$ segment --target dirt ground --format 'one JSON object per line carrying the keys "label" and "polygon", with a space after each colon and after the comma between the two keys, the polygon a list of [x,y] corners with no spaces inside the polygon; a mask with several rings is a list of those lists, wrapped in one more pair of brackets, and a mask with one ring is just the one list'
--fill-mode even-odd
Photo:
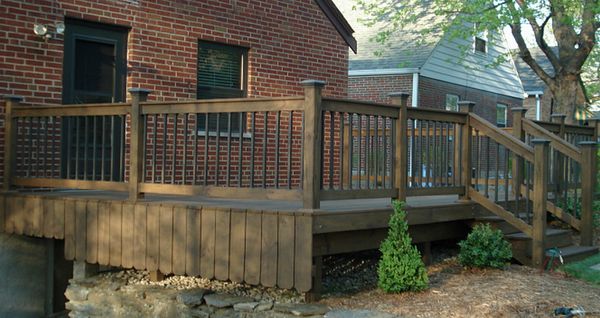
{"label": "dirt ground", "polygon": [[355,293],[329,293],[321,302],[335,308],[368,309],[397,314],[404,317],[552,317],[555,308],[562,306],[580,306],[588,312],[587,317],[600,317],[600,286],[595,286],[566,276],[557,272],[543,273],[538,270],[513,264],[505,270],[479,269],[465,269],[458,264],[455,258],[449,258],[428,267],[430,287],[427,291],[416,293],[387,294],[371,285]]}

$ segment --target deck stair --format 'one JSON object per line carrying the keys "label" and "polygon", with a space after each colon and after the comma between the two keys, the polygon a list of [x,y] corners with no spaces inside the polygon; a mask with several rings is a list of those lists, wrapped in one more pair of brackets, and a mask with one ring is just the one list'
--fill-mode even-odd
{"label": "deck stair", "polygon": [[[493,228],[501,230],[507,241],[512,245],[513,258],[523,265],[531,266],[532,239],[525,234],[519,231],[499,216],[491,215],[476,218],[469,224],[473,227],[478,224],[488,224]],[[569,229],[546,228],[546,232],[545,249],[558,248],[565,263],[577,261],[588,257],[597,254],[600,249],[596,246],[580,246],[576,244],[573,239],[573,231]],[[549,260],[552,256],[550,251],[546,251],[546,260]]]}

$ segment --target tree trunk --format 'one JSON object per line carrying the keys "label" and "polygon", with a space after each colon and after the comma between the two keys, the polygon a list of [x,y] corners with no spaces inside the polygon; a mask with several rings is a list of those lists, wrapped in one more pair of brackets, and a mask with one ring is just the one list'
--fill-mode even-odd
{"label": "tree trunk", "polygon": [[576,122],[575,114],[577,109],[579,109],[585,106],[585,97],[583,88],[580,77],[579,75],[569,74],[558,74],[554,80],[554,85],[550,86],[555,103],[554,113],[566,114],[566,122],[571,124]]}

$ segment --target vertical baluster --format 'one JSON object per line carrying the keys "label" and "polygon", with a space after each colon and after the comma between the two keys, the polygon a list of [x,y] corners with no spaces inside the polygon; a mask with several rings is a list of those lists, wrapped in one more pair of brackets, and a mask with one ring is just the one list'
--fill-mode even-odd
{"label": "vertical baluster", "polygon": [[157,142],[158,120],[158,115],[154,113],[153,118],[153,129],[152,146],[153,144],[152,151],[151,160],[150,164],[152,168],[152,175],[151,179],[152,183],[156,182],[156,172],[157,146]]}
{"label": "vertical baluster", "polygon": [[348,181],[348,186],[350,190],[353,188],[353,164],[354,160],[353,156],[354,146],[354,132],[353,130],[355,114],[351,113],[348,113],[349,122],[348,120],[349,128],[349,150],[348,148],[349,156],[349,166],[348,177],[349,183]]}
{"label": "vertical baluster", "polygon": [[415,187],[416,174],[417,168],[416,170],[417,165],[416,158],[417,158],[416,143],[416,125],[417,121],[413,119],[412,121],[411,134],[410,153],[411,161],[411,179],[412,179],[411,183],[411,187]]}
{"label": "vertical baluster", "polygon": [[329,142],[330,142],[329,149],[329,189],[333,189],[334,167],[334,135],[335,119],[334,117],[335,115],[333,111],[329,111],[330,123],[329,131],[330,135]]}
{"label": "vertical baluster", "polygon": [[[115,133],[115,115],[111,116],[110,130],[109,134],[110,134],[110,145],[111,150],[110,155],[110,181],[115,181],[114,175],[115,171],[115,142],[116,144],[115,136],[114,131]],[[77,141],[76,151],[78,152],[79,145],[78,144],[79,141]],[[75,169],[77,175],[79,171],[77,167],[77,165]],[[79,122],[77,122],[77,127],[79,127]],[[76,161],[76,166],[78,163],[78,158]]]}
{"label": "vertical baluster", "polygon": [[371,158],[372,154],[372,149],[371,136],[372,138],[371,129],[371,116],[366,114],[366,125],[365,148],[365,161],[366,183],[366,189],[371,189],[371,166],[372,162]]}
{"label": "vertical baluster", "polygon": [[481,135],[479,131],[478,130],[476,134],[477,142],[477,150],[478,152],[476,160],[477,160],[477,168],[475,180],[476,180],[476,185],[478,192],[480,189],[480,179],[482,175],[482,166],[481,168],[482,163],[483,149],[482,140],[485,137]]}
{"label": "vertical baluster", "polygon": [[244,117],[245,117],[243,113],[238,113],[238,133],[239,131],[238,141],[238,187],[242,187],[242,175],[243,165],[242,167],[243,161],[243,130],[244,132],[243,121]]}
{"label": "vertical baluster", "polygon": [[426,170],[426,180],[425,185],[426,187],[430,187],[431,161],[431,146],[430,131],[431,125],[430,121],[426,121],[425,124],[425,135],[422,137],[425,138],[426,144],[425,150],[426,160],[425,166]]}
{"label": "vertical baluster", "polygon": [[340,138],[339,164],[339,179],[338,177],[339,187],[338,185],[339,190],[343,190],[344,186],[344,179],[345,171],[344,167],[345,155],[346,150],[344,145],[346,141],[344,130],[345,113],[341,112],[339,114],[339,122],[340,122],[338,131]]}
{"label": "vertical baluster", "polygon": [[142,134],[143,138],[142,139],[143,141],[141,147],[142,145],[142,165],[143,163],[142,172],[142,182],[146,182],[148,173],[148,168],[147,161],[148,157],[147,150],[147,145],[148,119],[148,115],[142,115]]}
{"label": "vertical baluster", "polygon": [[177,129],[178,115],[176,112],[173,116],[173,124],[172,145],[171,166],[171,184],[175,184],[176,178],[176,172],[177,150]]}
{"label": "vertical baluster", "polygon": [[[379,140],[379,116],[374,116],[374,139],[373,143],[374,153],[374,166],[373,164],[375,180],[374,183],[374,189],[378,189],[379,187],[379,175],[380,177],[379,168],[379,159],[380,161],[379,154],[380,149]],[[403,148],[406,145],[402,145]]]}
{"label": "vertical baluster", "polygon": [[167,134],[168,118],[169,114],[163,114],[164,119],[163,126],[163,131],[162,148],[162,152],[161,173],[161,183],[165,183],[166,158],[167,146]]}
{"label": "vertical baluster", "polygon": [[362,176],[363,170],[362,172],[363,167],[362,148],[363,141],[362,140],[362,115],[357,113],[358,117],[358,142],[359,140],[358,149],[358,184],[357,188],[362,190]]}
{"label": "vertical baluster", "polygon": [[182,178],[182,185],[186,185],[187,178],[187,174],[188,144],[188,121],[189,113],[185,113],[183,114],[184,118],[183,123],[184,135],[183,140],[184,138],[183,147],[183,159]]}
{"label": "vertical baluster", "polygon": [[263,133],[262,154],[262,187],[265,188],[267,187],[267,175],[266,170],[267,158],[268,132],[268,112],[264,112],[263,119],[264,117],[263,129]]}
{"label": "vertical baluster", "polygon": [[[301,156],[300,160],[301,164],[300,169],[300,176],[299,185],[303,187],[304,173],[304,133],[300,133],[301,149]],[[305,128],[305,116],[304,112],[301,112],[301,132],[304,132]]]}
{"label": "vertical baluster", "polygon": [[509,174],[510,174],[509,167],[509,152],[508,148],[504,147],[504,196],[505,206],[506,204],[506,209],[509,209],[508,205],[509,199],[509,194],[510,188],[509,190],[510,185]]}
{"label": "vertical baluster", "polygon": [[[386,117],[382,117],[382,127],[380,128],[381,132],[382,144],[383,162],[381,162],[382,166],[380,169],[381,170],[382,180],[382,187],[386,189],[388,188],[387,183],[387,166],[389,153],[388,152],[388,139],[386,133],[386,128],[388,125],[388,118]],[[409,145],[404,145],[407,146]]]}
{"label": "vertical baluster", "polygon": [[532,172],[531,167],[531,163],[528,161],[526,161],[526,174],[527,172],[526,181],[525,202],[525,210],[527,222],[529,224],[531,224],[530,205],[530,199],[531,181],[532,177],[531,174]]}
{"label": "vertical baluster", "polygon": [[432,123],[432,134],[433,138],[432,143],[433,147],[432,152],[432,184],[430,184],[434,187],[438,186],[438,171],[439,155],[438,151],[439,149],[438,140],[438,136],[437,132],[438,128],[438,122],[434,121]]}
{"label": "vertical baluster", "polygon": [[125,133],[126,125],[126,116],[121,114],[120,119],[121,117],[120,123],[121,127],[120,132],[121,132],[120,139],[120,145],[119,158],[120,162],[119,171],[119,180],[117,181],[125,181],[125,145],[126,141],[125,139],[126,131]]}
{"label": "vertical baluster", "polygon": [[203,167],[203,185],[207,187],[208,181],[208,168],[209,156],[208,158],[209,152],[209,137],[210,133],[209,126],[209,120],[211,113],[206,113],[204,117],[205,121],[205,132],[204,153],[203,160],[204,158]]}
{"label": "vertical baluster", "polygon": [[[106,134],[106,116],[102,116],[101,119],[101,132],[100,130],[101,136],[101,157],[101,161],[100,174],[101,172],[100,180],[104,181],[105,179],[106,181],[106,145],[107,141]],[[66,121],[70,123],[70,120]],[[69,158],[68,155],[67,158]]]}
{"label": "vertical baluster", "polygon": [[499,163],[501,158],[500,153],[500,144],[497,142],[495,142],[496,146],[495,159],[495,169],[494,198],[494,202],[498,202],[498,198],[499,194],[498,195],[499,187]]}
{"label": "vertical baluster", "polygon": [[489,182],[490,162],[490,138],[486,136],[484,140],[485,141],[486,151],[485,150],[486,158],[486,163],[485,182],[485,194],[486,198],[489,198]]}
{"label": "vertical baluster", "polygon": [[194,147],[193,152],[193,178],[192,185],[197,185],[198,155],[198,137],[200,124],[200,120],[201,120],[197,113],[194,115],[195,121],[195,125],[193,133],[193,143]]}
{"label": "vertical baluster", "polygon": [[75,147],[75,168],[74,166],[75,174],[75,180],[79,180],[80,170],[80,163],[79,165],[80,157],[80,148],[81,150],[80,140],[81,136],[80,131],[81,122],[80,121],[81,117],[76,117],[75,120],[75,126],[76,124],[75,131]]}
{"label": "vertical baluster", "polygon": [[250,150],[251,148],[250,165],[250,188],[254,187],[254,169],[255,147],[255,132],[256,134],[255,125],[256,121],[255,114],[253,111],[251,114],[251,126],[252,124],[251,133],[251,145]]}
{"label": "vertical baluster", "polygon": [[220,168],[220,141],[221,137],[220,136],[221,132],[220,123],[220,119],[221,113],[217,113],[216,116],[216,123],[215,156],[215,172],[214,170],[215,178],[214,185],[218,186],[219,184]]}
{"label": "vertical baluster", "polygon": [[292,147],[293,139],[292,141],[293,135],[292,137],[293,125],[293,111],[289,111],[288,128],[288,135],[287,139],[288,143],[287,156],[287,181],[288,189],[292,189],[292,182],[291,178],[292,172]]}
{"label": "vertical baluster", "polygon": [[275,188],[279,188],[279,172],[280,164],[279,166],[280,156],[279,152],[280,146],[280,129],[281,111],[277,111],[276,113],[275,134],[275,160],[274,164],[275,164],[274,170],[275,174]]}
{"label": "vertical baluster", "polygon": [[420,121],[419,123],[418,121],[419,127],[419,152],[417,156],[418,160],[418,164],[417,171],[419,182],[418,180],[418,185],[419,187],[423,187],[423,180],[425,176],[423,174],[424,164],[424,160],[426,157],[426,150],[424,146],[425,137],[424,132],[425,124],[424,126],[424,121]]}
{"label": "vertical baluster", "polygon": [[[573,214],[576,215],[581,215],[578,206],[579,208],[579,197],[578,190],[580,187],[579,167],[579,163],[574,160],[571,159],[571,163],[573,168],[573,178],[572,182],[574,190]],[[577,146],[579,142],[578,140],[577,144]]]}
{"label": "vertical baluster", "polygon": [[227,112],[227,122],[228,120],[227,129],[227,139],[226,170],[226,186],[228,187],[230,186],[231,164],[232,149],[231,145],[232,129],[232,116],[231,112]]}

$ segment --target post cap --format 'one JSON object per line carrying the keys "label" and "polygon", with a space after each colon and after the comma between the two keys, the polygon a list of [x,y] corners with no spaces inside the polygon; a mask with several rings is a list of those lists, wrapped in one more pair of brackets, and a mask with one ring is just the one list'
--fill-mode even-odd
{"label": "post cap", "polygon": [[325,81],[317,80],[304,80],[300,82],[302,83],[301,84],[306,87],[312,86],[315,87],[322,87],[326,85],[326,83]]}
{"label": "post cap", "polygon": [[511,112],[516,113],[514,112],[519,112],[523,113],[527,112],[528,109],[523,107],[512,107],[511,110]]}
{"label": "post cap", "polygon": [[132,88],[128,89],[128,92],[132,94],[146,94],[146,95],[151,93],[152,91],[148,89],[140,88]]}
{"label": "post cap", "polygon": [[463,112],[472,112],[474,108],[475,104],[474,102],[470,101],[459,101],[458,103],[459,109]]}
{"label": "post cap", "polygon": [[578,143],[579,146],[584,147],[595,147],[599,144],[598,143],[597,141],[582,141]]}
{"label": "post cap", "polygon": [[3,95],[2,98],[7,101],[17,102],[21,102],[24,99],[23,96],[15,95]]}
{"label": "post cap", "polygon": [[410,97],[410,94],[405,92],[392,92],[388,94],[388,97],[393,98],[395,97],[406,98]]}
{"label": "post cap", "polygon": [[550,140],[541,138],[536,138],[531,140],[532,144],[536,145],[539,144],[543,144],[541,145],[548,144],[550,143]]}

